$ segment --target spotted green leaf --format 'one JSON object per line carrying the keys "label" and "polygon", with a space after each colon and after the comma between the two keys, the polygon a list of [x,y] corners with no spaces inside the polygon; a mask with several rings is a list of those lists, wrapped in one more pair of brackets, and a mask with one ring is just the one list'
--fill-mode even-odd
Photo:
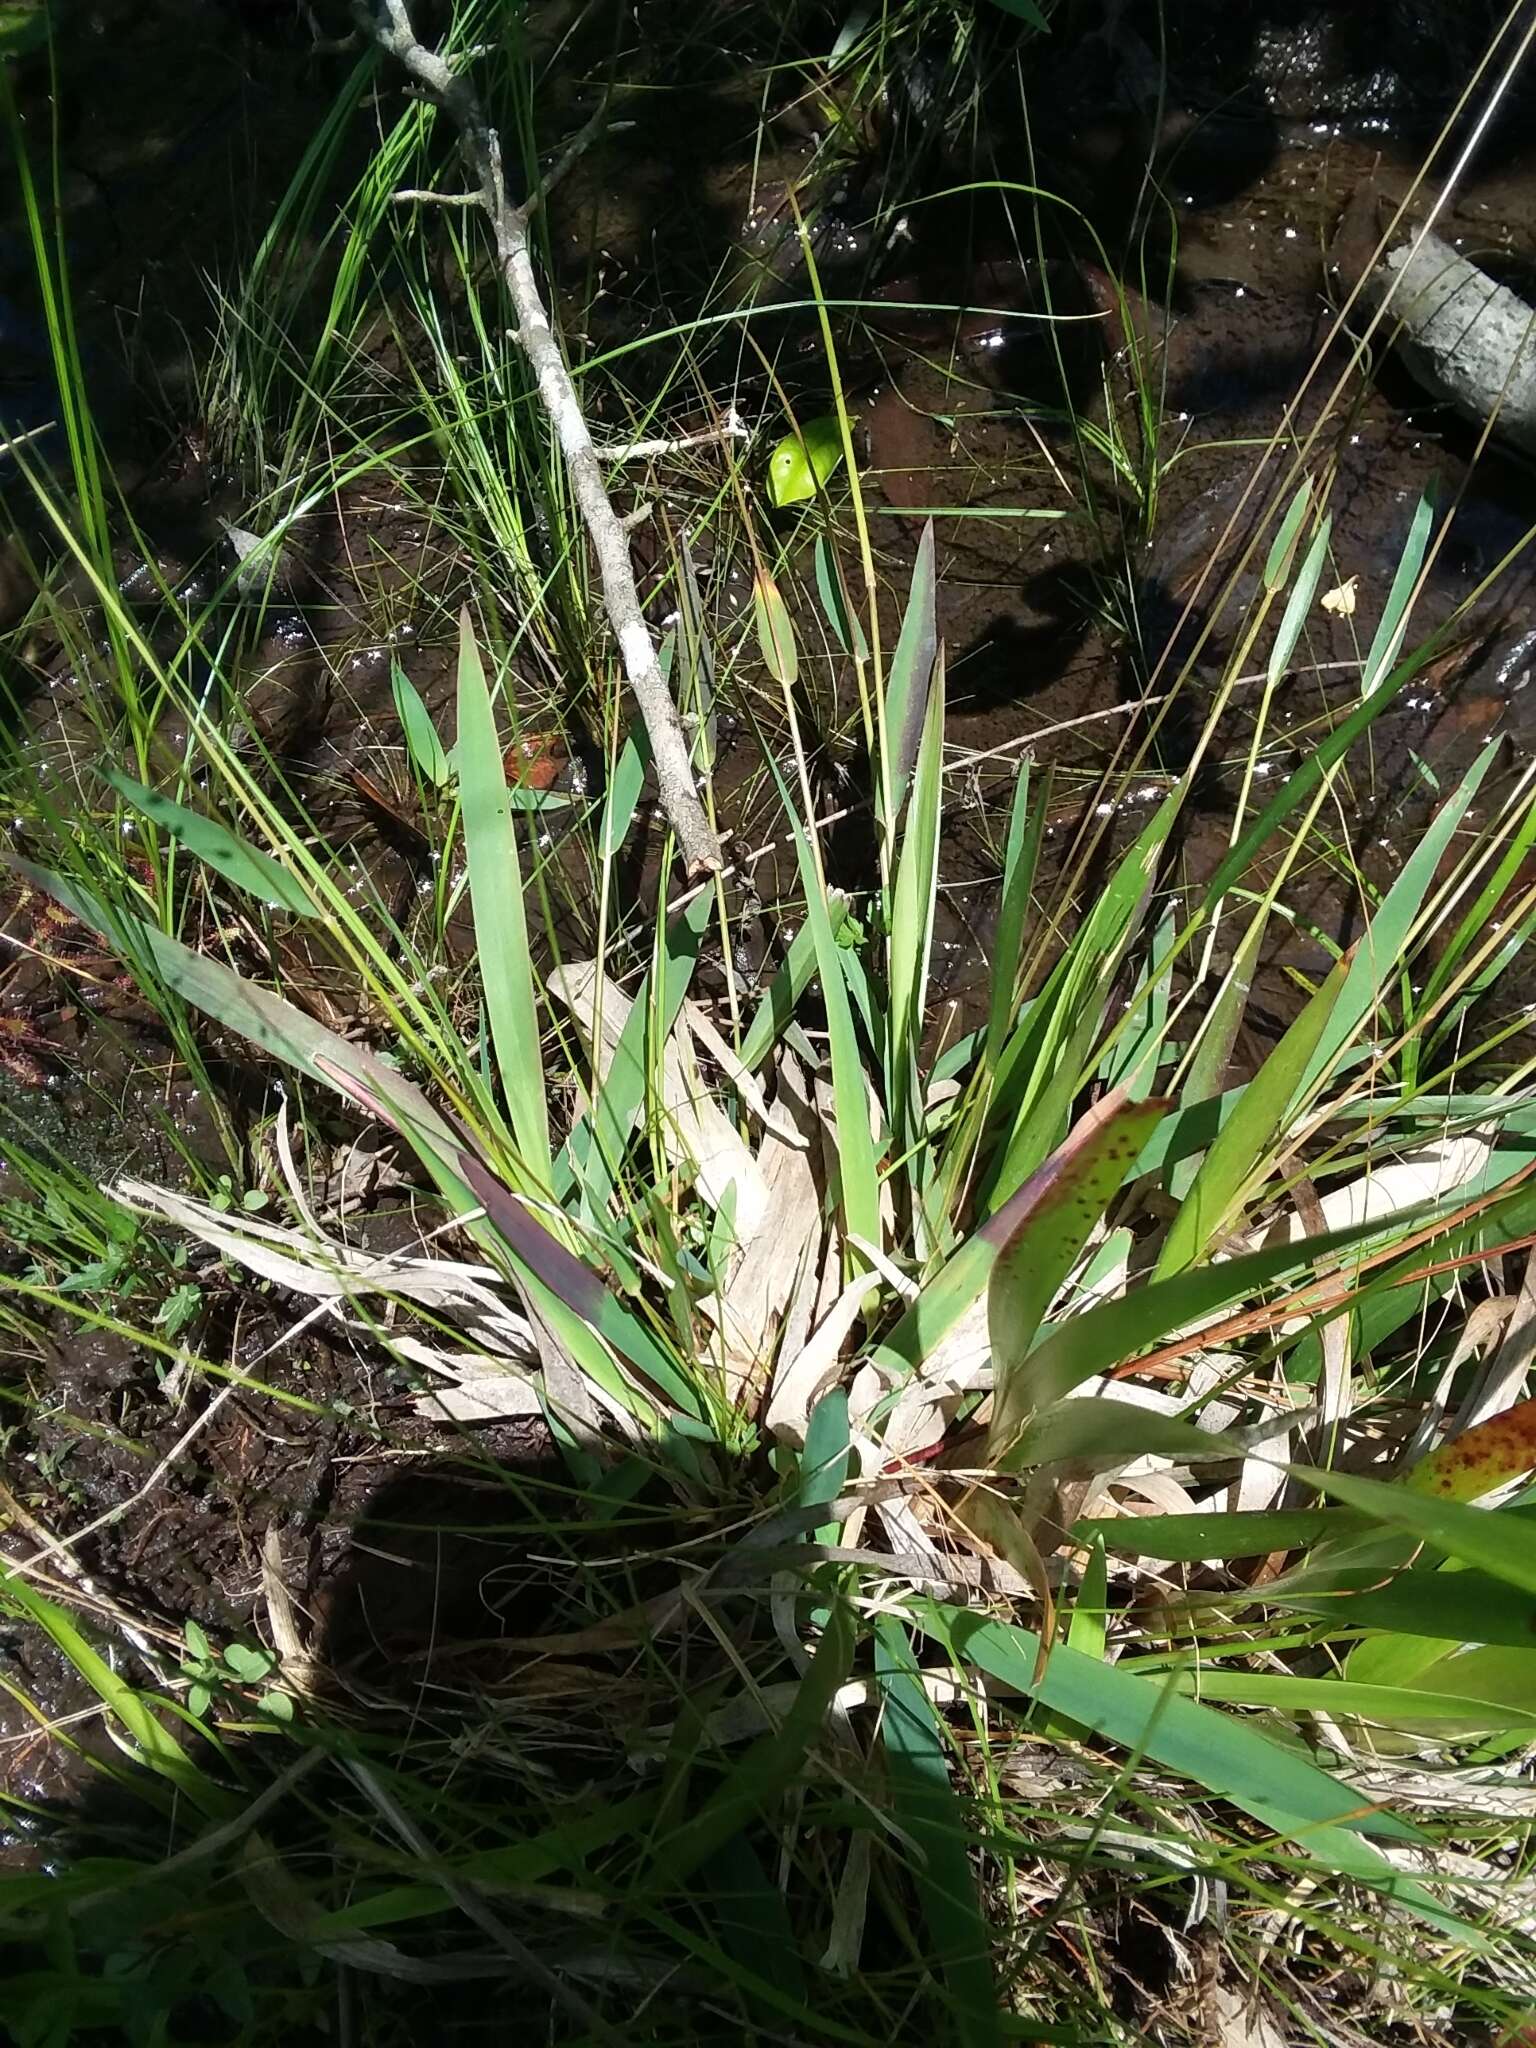
{"label": "spotted green leaf", "polygon": [[774,505],[781,508],[812,499],[835,471],[844,456],[840,424],[836,416],[825,416],[807,422],[776,445],[768,463],[769,491]]}
{"label": "spotted green leaf", "polygon": [[1437,1448],[1407,1472],[1403,1484],[1415,1493],[1459,1501],[1474,1501],[1510,1481],[1536,1471],[1536,1399],[1528,1399],[1472,1427]]}

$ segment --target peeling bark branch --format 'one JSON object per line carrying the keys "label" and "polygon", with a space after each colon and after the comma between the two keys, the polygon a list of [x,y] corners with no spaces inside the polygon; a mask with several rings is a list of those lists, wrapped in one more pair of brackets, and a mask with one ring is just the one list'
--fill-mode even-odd
{"label": "peeling bark branch", "polygon": [[691,873],[715,872],[723,865],[719,842],[700,804],[681,720],[659,667],[656,645],[641,608],[625,528],[607,496],[600,463],[571,378],[544,307],[534,269],[529,228],[531,213],[574,154],[571,150],[522,208],[508,201],[499,139],[466,77],[417,38],[404,0],[353,0],[361,27],[402,67],[414,85],[445,112],[458,130],[461,151],[493,233],[502,276],[518,320],[516,339],[533,370],[542,404],[556,432],[573,490],[596,555],[605,606],[650,743],[660,799]]}
{"label": "peeling bark branch", "polygon": [[392,194],[392,204],[432,204],[457,208],[480,207],[482,202],[480,193],[447,193],[426,189],[404,188]]}
{"label": "peeling bark branch", "polygon": [[600,460],[608,465],[666,456],[732,440],[751,440],[751,431],[732,408],[718,425],[682,437],[660,438],[601,447],[595,450]]}

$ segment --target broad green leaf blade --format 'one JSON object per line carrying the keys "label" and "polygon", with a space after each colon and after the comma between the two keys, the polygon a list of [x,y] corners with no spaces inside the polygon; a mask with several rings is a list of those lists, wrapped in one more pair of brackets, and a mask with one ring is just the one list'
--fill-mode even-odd
{"label": "broad green leaf blade", "polygon": [[825,536],[818,535],[814,549],[814,565],[817,588],[829,626],[842,651],[860,664],[868,660],[868,645],[858,618],[849,607],[846,590],[837,561]]}
{"label": "broad green leaf blade", "polygon": [[944,1646],[962,1668],[969,1663],[1137,1756],[1144,1756],[1238,1806],[1318,1865],[1355,1877],[1461,1939],[1479,1939],[1466,1924],[1440,1908],[1422,1886],[1398,1874],[1367,1837],[1422,1843],[1423,1836],[1392,1815],[1363,1806],[1358,1793],[1238,1719],[1217,1712],[1148,1679],[1056,1646],[1037,1682],[1038,1638],[1032,1632],[927,1600],[912,1600],[909,1609],[920,1627]]}
{"label": "broad green leaf blade", "polygon": [[[769,1878],[750,1840],[738,1833],[710,1855],[702,1867],[698,1904],[706,1923],[712,1926],[722,1949],[748,1976],[742,1983],[743,1996],[751,1998],[750,1976],[767,1977],[782,1995],[805,2002],[807,1987],[783,1893]],[[769,2021],[770,2032],[780,2031]]]}
{"label": "broad green leaf blade", "polygon": [[1107,1086],[1123,1086],[1132,1101],[1144,1101],[1151,1093],[1160,1066],[1172,1055],[1168,1042],[1168,1020],[1171,1004],[1173,962],[1176,951],[1176,918],[1170,907],[1161,920],[1151,944],[1151,958],[1163,964],[1150,980],[1144,981],[1117,1040],[1108,1049],[1100,1074]]}
{"label": "broad green leaf blade", "polygon": [[1204,1514],[1179,1514],[1082,1519],[1072,1525],[1073,1544],[1100,1544],[1118,1555],[1143,1556],[1171,1562],[1195,1562],[1207,1558],[1241,1560],[1302,1547],[1339,1528],[1360,1529],[1360,1518],[1347,1510],[1322,1508],[1292,1511],[1240,1511]]}
{"label": "broad green leaf blade", "polygon": [[1303,1092],[1315,1086],[1369,1018],[1389,982],[1402,971],[1410,934],[1445,854],[1475,800],[1485,776],[1499,754],[1499,747],[1490,743],[1479,755],[1425,832],[1417,840],[1357,946],[1343,988],[1312,1055],[1302,1085]]}
{"label": "broad green leaf blade", "polygon": [[[1029,1400],[1037,1406],[1058,1398],[1091,1376],[1129,1362],[1173,1332],[1254,1289],[1383,1229],[1382,1219],[1346,1231],[1267,1250],[1135,1291],[1065,1320],[1028,1356]],[[1055,1157],[945,1263],[874,1351],[873,1361],[899,1379],[917,1367],[981,1294],[987,1284],[1000,1239],[1050,1193],[1059,1170],[1070,1163],[1074,1139],[1070,1138]],[[1085,1117],[1073,1137],[1079,1140],[1091,1126]]]}
{"label": "broad green leaf blade", "polygon": [[129,803],[227,881],[267,903],[306,918],[319,916],[319,910],[300,880],[269,855],[247,844],[218,821],[193,811],[144,786],[111,764],[101,767],[103,778]]}
{"label": "broad green leaf blade", "polygon": [[1050,775],[1032,811],[1029,803],[1030,766],[1027,757],[1020,765],[1011,808],[993,954],[994,968],[981,1064],[986,1073],[994,1072],[1008,1035],[1015,1025],[1018,996],[1018,964],[1050,801]]}
{"label": "broad green leaf blade", "polygon": [[1305,1564],[1263,1589],[1263,1601],[1332,1621],[1430,1639],[1493,1644],[1528,1649],[1532,1646],[1532,1608],[1527,1594],[1483,1572],[1469,1568],[1440,1569],[1418,1564],[1391,1575],[1391,1569],[1358,1567],[1335,1571],[1310,1571]]}
{"label": "broad green leaf blade", "polygon": [[[814,1506],[835,1500],[844,1491],[851,1455],[847,1391],[834,1387],[817,1402],[808,1419],[803,1450],[799,1462],[798,1496],[801,1506]],[[815,1540],[831,1542],[837,1539],[817,1533]]]}
{"label": "broad green leaf blade", "polygon": [[1081,1475],[1142,1456],[1162,1456],[1193,1464],[1209,1458],[1241,1456],[1241,1445],[1233,1439],[1106,1393],[1102,1398],[1075,1397],[1061,1400],[1029,1420],[1011,1444],[990,1460],[1000,1470],[1012,1472],[1049,1466],[1068,1466]]}
{"label": "broad green leaf blade", "polygon": [[[739,1056],[749,1072],[756,1070],[782,1034],[818,970],[816,935],[809,922],[800,923],[743,1039]],[[834,941],[847,917],[847,901],[838,891],[828,891],[822,902]]]}
{"label": "broad green leaf blade", "polygon": [[983,1206],[994,1210],[1038,1167],[1060,1141],[1072,1103],[1086,1077],[1086,1064],[1102,1027],[1104,1007],[1115,976],[1141,924],[1162,850],[1183,803],[1179,787],[1168,795],[1126,854],[1007,1044],[997,1066],[997,1120],[1008,1124],[994,1154],[999,1161],[983,1190]]}
{"label": "broad green leaf blade", "polygon": [[[1240,942],[1230,967],[1199,1031],[1180,1102],[1186,1110],[1221,1096],[1234,1043],[1247,1007],[1253,977],[1268,922],[1268,906],[1260,905]],[[1179,1160],[1170,1171],[1168,1187],[1175,1200],[1183,1202],[1199,1171],[1200,1159],[1192,1155]]]}
{"label": "broad green leaf blade", "polygon": [[457,758],[469,884],[480,975],[500,1079],[524,1167],[540,1182],[548,1184],[552,1167],[545,1076],[524,905],[524,889],[494,711],[467,606],[460,616]]}
{"label": "broad green leaf blade", "polygon": [[1299,485],[1268,553],[1263,574],[1264,588],[1271,593],[1278,591],[1288,577],[1299,532],[1311,499],[1312,481],[1310,476]]}
{"label": "broad green leaf blade", "polygon": [[1090,1110],[1052,1159],[981,1230],[996,1249],[988,1283],[988,1324],[995,1374],[994,1414],[989,1439],[989,1455],[995,1462],[1013,1442],[1036,1404],[1031,1396],[1026,1360],[1045,1315],[1144,1143],[1169,1106],[1162,1099],[1134,1104],[1115,1091]]}
{"label": "broad green leaf blade", "polygon": [[1536,1652],[1528,1642],[1516,1648],[1464,1642],[1448,1650],[1443,1642],[1435,1644],[1435,1656],[1420,1668],[1411,1681],[1409,1691],[1450,1703],[1458,1700],[1501,1709],[1510,1717],[1505,1726],[1529,1727],[1536,1719]]}
{"label": "broad green leaf blade", "polygon": [[[1350,1716],[1402,1731],[1451,1721],[1460,1734],[1500,1734],[1519,1729],[1536,1734],[1536,1711],[1527,1704],[1536,1694],[1536,1655],[1527,1650],[1513,1665],[1495,1667],[1468,1659],[1466,1671],[1457,1675],[1446,1662],[1431,1664],[1420,1682],[1409,1685],[1376,1684],[1339,1677],[1314,1678],[1208,1669],[1175,1676],[1180,1692],[1197,1693],[1205,1700],[1266,1708],[1293,1715],[1321,1713],[1334,1718]],[[1491,1654],[1507,1660],[1513,1653],[1503,1650]],[[1468,1690],[1449,1682],[1459,1675]],[[1518,1687],[1523,1690],[1513,1698],[1502,1694]]]}
{"label": "broad green leaf blade", "polygon": [[1483,1570],[1495,1578],[1531,1594],[1536,1594],[1536,1524],[1503,1510],[1481,1509],[1444,1496],[1427,1497],[1402,1485],[1304,1467],[1292,1467],[1293,1476],[1356,1509],[1375,1522],[1403,1531],[1416,1540]]}
{"label": "broad green leaf blade", "polygon": [[1536,1471],[1536,1399],[1528,1399],[1468,1429],[1433,1450],[1404,1475],[1401,1483],[1414,1493],[1460,1501],[1474,1501],[1510,1482]]}
{"label": "broad green leaf blade", "polygon": [[1260,1068],[1217,1135],[1168,1231],[1154,1274],[1161,1280],[1193,1263],[1237,1224],[1245,1192],[1263,1169],[1296,1104],[1316,1048],[1345,986],[1354,956],[1345,954],[1319,987]]}
{"label": "broad green leaf blade", "polygon": [[1267,681],[1271,689],[1277,685],[1285,674],[1310,611],[1326,560],[1331,530],[1331,516],[1325,516],[1313,538],[1282,615],[1267,665]]}
{"label": "broad green leaf blade", "polygon": [[[1088,1562],[1084,1569],[1065,1635],[1065,1645],[1075,1653],[1097,1661],[1104,1661],[1108,1637],[1106,1546],[1100,1537],[1092,1540]],[[1082,1742],[1088,1733],[1064,1717],[1045,1715],[1041,1732],[1047,1739]]]}
{"label": "broad green leaf blade", "polygon": [[773,679],[786,689],[792,689],[798,678],[798,654],[790,613],[778,585],[767,569],[759,569],[754,580],[754,607],[759,645],[765,665]]}
{"label": "broad green leaf blade", "polygon": [[1067,1627],[1065,1645],[1076,1653],[1101,1661],[1104,1657],[1107,1643],[1107,1555],[1104,1540],[1096,1537],[1092,1542],[1089,1559],[1084,1569]]}
{"label": "broad green leaf blade", "polygon": [[1381,1232],[1384,1219],[1375,1219],[1342,1231],[1265,1249],[1226,1261],[1184,1270],[1166,1279],[1156,1279],[1062,1322],[1047,1335],[1026,1362],[1029,1397],[1038,1408],[1061,1397],[1094,1376],[1128,1364],[1175,1332],[1196,1326],[1206,1316],[1231,1302],[1253,1303],[1259,1291],[1285,1275],[1306,1273],[1332,1254]]}
{"label": "broad green leaf blade", "polygon": [[[451,1183],[458,1178],[453,1163],[461,1142],[418,1087],[363,1046],[343,1039],[271,991],[240,976],[217,959],[197,953],[145,921],[107,906],[89,891],[57,875],[10,856],[0,855],[0,862],[58,900],[115,949],[147,957],[167,989],[293,1067],[334,1088],[352,1102],[360,1100],[405,1137]],[[473,1206],[465,1192],[459,1206]]]}
{"label": "broad green leaf blade", "polygon": [[1432,531],[1434,516],[1433,500],[1427,491],[1417,505],[1381,618],[1365,662],[1361,683],[1361,696],[1369,696],[1394,662],[1406,628],[1407,614]]}
{"label": "broad green leaf blade", "polygon": [[875,1670],[882,1701],[881,1727],[892,1811],[896,1822],[918,1853],[912,1872],[928,1936],[921,1946],[941,1969],[949,1996],[955,2039],[966,2048],[990,2048],[1002,2039],[990,1964],[992,1941],[980,1909],[967,1829],[951,1781],[948,1747],[924,1688],[905,1628],[894,1615],[880,1615],[875,1626]]}
{"label": "broad green leaf blade", "polygon": [[813,498],[835,472],[843,458],[841,426],[835,415],[812,419],[780,440],[769,459],[768,471],[770,498],[779,509]]}
{"label": "broad green leaf blade", "polygon": [[995,6],[1041,32],[1049,32],[1049,23],[1035,0],[992,0]]}
{"label": "broad green leaf blade", "polygon": [[230,1796],[198,1767],[157,1716],[149,1703],[115,1671],[86,1638],[67,1611],[8,1570],[0,1569],[0,1612],[8,1605],[43,1632],[131,1737],[146,1765],[177,1786],[199,1814],[224,1815],[230,1810]]}
{"label": "broad green leaf blade", "polygon": [[1448,941],[1441,937],[1439,955],[1422,991],[1421,1004],[1425,1012],[1433,1008],[1468,954],[1484,940],[1501,903],[1505,900],[1536,840],[1536,800],[1528,801],[1496,865],[1485,875],[1477,892]]}
{"label": "broad green leaf blade", "polygon": [[1281,1836],[1296,1840],[1320,1860],[1339,1856],[1338,1866],[1379,1884],[1395,1875],[1361,1837],[1409,1841],[1420,1839],[1415,1830],[1390,1814],[1361,1809],[1360,1795],[1293,1752],[1281,1749],[1244,1723],[1185,1700],[1163,1684],[1056,1645],[1038,1684],[1034,1681],[1038,1636],[1022,1627],[989,1621],[977,1613],[918,1598],[909,1603],[919,1626],[952,1649],[958,1663],[974,1665],[1123,1748],[1145,1756],[1239,1806]]}
{"label": "broad green leaf blade", "polygon": [[908,599],[890,670],[880,724],[880,742],[883,772],[880,796],[882,822],[888,835],[894,833],[927,718],[927,699],[938,648],[934,536],[931,519],[925,524],[914,563]]}
{"label": "broad green leaf blade", "polygon": [[533,1278],[547,1293],[605,1339],[683,1412],[697,1416],[700,1406],[694,1390],[629,1309],[614,1296],[602,1281],[539,1223],[533,1213],[480,1162],[462,1151],[457,1158],[461,1175],[482,1206],[502,1245],[521,1271]]}
{"label": "broad green leaf blade", "polygon": [[725,1842],[740,1831],[758,1811],[768,1808],[799,1783],[805,1754],[819,1735],[852,1662],[855,1640],[854,1619],[845,1598],[834,1601],[823,1635],[779,1730],[756,1743],[732,1768],[711,1797],[670,1836],[658,1844],[648,1881],[669,1889],[685,1885],[694,1871]]}
{"label": "broad green leaf blade", "polygon": [[446,787],[451,777],[448,759],[427,706],[398,659],[393,657],[391,664],[391,687],[396,712],[400,722],[408,756],[425,783],[437,789]]}
{"label": "broad green leaf blade", "polygon": [[838,1193],[846,1231],[878,1247],[882,1239],[877,1165],[865,1070],[853,1022],[844,949],[838,944],[804,827],[791,811],[790,825],[826,1015],[831,1060],[838,1162]]}
{"label": "broad green leaf blade", "polygon": [[933,681],[908,812],[896,862],[887,952],[889,997],[886,1052],[888,1117],[901,1151],[909,1154],[915,1168],[927,1163],[928,1153],[922,1128],[923,1115],[919,1063],[926,1013],[935,902],[937,898],[945,709],[942,649],[934,664]]}
{"label": "broad green leaf blade", "polygon": [[598,838],[598,856],[605,866],[616,858],[633,822],[642,793],[647,762],[643,725],[638,722],[627,736],[607,779]]}

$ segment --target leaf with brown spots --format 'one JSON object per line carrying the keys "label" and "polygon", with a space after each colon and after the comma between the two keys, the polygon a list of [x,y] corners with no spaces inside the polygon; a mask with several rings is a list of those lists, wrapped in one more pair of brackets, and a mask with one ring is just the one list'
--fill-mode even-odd
{"label": "leaf with brown spots", "polygon": [[1470,1428],[1433,1451],[1403,1476],[1402,1485],[1424,1496],[1473,1502],[1511,1481],[1536,1471],[1536,1399],[1528,1399]]}
{"label": "leaf with brown spots", "polygon": [[1023,1393],[1021,1369],[1046,1313],[1141,1150],[1170,1105],[1159,1097],[1132,1104],[1117,1090],[1085,1116],[1058,1149],[977,1234],[998,1246],[988,1285],[988,1325],[995,1370],[994,1416],[990,1444],[994,1459],[1017,1436],[1031,1405]]}

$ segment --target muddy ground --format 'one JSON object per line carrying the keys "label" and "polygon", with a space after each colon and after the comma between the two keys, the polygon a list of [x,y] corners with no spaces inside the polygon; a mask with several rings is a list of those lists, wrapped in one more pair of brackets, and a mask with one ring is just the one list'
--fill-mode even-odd
{"label": "muddy ground", "polygon": [[[1396,199],[1448,113],[1445,13],[1430,7],[1188,7],[1177,17],[1163,89],[1154,9],[1078,8],[1031,99],[1049,113],[1026,135],[1004,42],[987,70],[963,164],[946,141],[931,52],[915,46],[868,145],[827,192],[817,246],[828,291],[865,301],[837,336],[862,442],[881,562],[899,591],[927,508],[938,508],[940,623],[949,652],[951,750],[973,760],[967,802],[952,808],[943,865],[943,992],[964,1008],[987,988],[998,816],[1023,753],[1055,766],[1055,856],[1134,826],[1189,742],[1142,703],[1203,632],[1202,673],[1217,673],[1241,604],[1211,609],[1250,532],[1243,497],[1284,412],[1314,475],[1332,469],[1338,580],[1358,579],[1359,613],[1320,620],[1277,714],[1298,745],[1353,686],[1348,670],[1384,596],[1419,495],[1433,484],[1459,511],[1415,623],[1422,632],[1447,616],[1536,519],[1530,470],[1491,449],[1472,467],[1473,432],[1423,401],[1389,361],[1351,375],[1325,426],[1323,402],[1350,359],[1333,230],[1362,182]],[[37,1355],[17,1339],[0,1365],[5,1485],[42,1526],[65,1534],[118,1509],[85,1558],[96,1591],[139,1616],[251,1637],[261,1630],[271,1529],[287,1585],[337,1662],[420,1670],[426,1644],[508,1629],[507,1611],[473,1590],[493,1580],[500,1553],[477,1529],[489,1480],[540,1462],[548,1445],[524,1424],[481,1431],[457,1479],[443,1465],[462,1441],[413,1413],[411,1389],[363,1346],[316,1329],[286,1342],[300,1308],[213,1270],[193,1270],[205,1293],[191,1334],[205,1355],[256,1369],[275,1392],[236,1391],[170,1475],[138,1497],[193,1415],[128,1336],[60,1322]],[[316,48],[303,9],[163,3],[133,9],[85,8],[62,65],[65,219],[85,347],[109,440],[159,577],[179,589],[219,569],[220,517],[239,518],[241,485],[208,452],[190,363],[209,318],[205,278],[251,246],[354,57]],[[783,303],[752,330],[803,417],[825,409],[825,368],[786,231],[782,192],[812,151],[816,118],[788,86],[757,152],[758,93],[741,79],[777,49],[770,24],[743,8],[738,48],[699,50],[665,7],[641,7],[656,84],[632,130],[589,158],[557,202],[567,304],[597,275],[592,344],[694,318],[704,287]],[[399,652],[435,713],[451,705],[450,650],[434,618],[467,576],[432,530],[364,478],[305,532],[303,581],[241,627],[242,668],[224,677],[331,836],[402,905],[420,881],[392,733],[389,660]],[[29,905],[9,903],[5,1003],[18,1018],[0,1148],[58,1143],[99,1182],[120,1171],[175,1177],[178,1147],[217,1163],[218,1123],[103,963],[98,1002],[62,1000]],[[1444,782],[1493,731],[1507,734],[1506,778],[1536,751],[1536,586],[1523,557],[1459,636],[1462,652],[1391,713],[1350,823],[1390,871]],[[93,1743],[92,1701],[56,1656],[23,1629],[0,1633],[0,1784],[36,1811],[13,1822],[17,1854],[73,1776],[68,1756],[38,1730],[22,1695]],[[1018,518],[1075,511],[1068,432],[1042,412],[1068,383],[1102,418],[1104,379],[1124,402],[1133,350],[1152,368],[1162,417],[1154,516],[1129,479],[1103,475],[1101,517]],[[1524,91],[1474,155],[1441,230],[1519,276],[1536,262],[1536,181]],[[44,764],[82,741],[77,678],[67,650],[12,633],[1,656],[21,742]],[[27,251],[13,206],[0,233],[7,428],[41,425],[53,408]],[[714,403],[776,419],[762,358],[730,327],[697,369]],[[1044,246],[1007,192],[946,197],[962,173],[1060,191],[1077,212]],[[752,844],[774,835],[746,740],[727,737],[726,821]],[[1218,760],[1179,854],[1194,882],[1223,848],[1234,790]],[[214,1041],[211,1063],[240,1129],[270,1104],[267,1077]],[[1320,964],[1304,936],[1265,962],[1256,1015],[1280,1025],[1294,999],[1286,969]],[[770,952],[792,880],[767,863],[741,911]],[[1359,906],[1325,877],[1302,908],[1329,939],[1348,937]],[[329,1022],[353,1024],[349,992],[293,959],[284,966]],[[394,1192],[355,1224],[363,1241],[394,1242],[415,1224],[409,1197]],[[1099,818],[1096,793],[1133,748],[1146,773],[1120,818]],[[854,787],[854,825],[833,843],[838,880],[857,890],[871,873]],[[1102,263],[1121,264],[1133,220],[1148,290],[1113,299]],[[537,733],[559,679],[530,666],[522,709]],[[1223,760],[1241,763],[1254,694],[1239,693]],[[808,695],[838,712],[834,666],[811,655]],[[733,630],[742,592],[726,573],[710,585],[722,625]],[[45,83],[32,73],[21,91],[32,133],[44,119]],[[356,171],[368,136],[362,120],[337,169]],[[1141,212],[1148,166],[1171,204]],[[382,1495],[389,1538],[357,1527]],[[22,1555],[33,1543],[15,1518],[0,1542]],[[10,478],[8,516],[27,525],[26,495]],[[631,878],[637,902],[649,886],[643,847]],[[1042,311],[1074,316],[1052,342]],[[444,1586],[465,1596],[443,1627]]]}

